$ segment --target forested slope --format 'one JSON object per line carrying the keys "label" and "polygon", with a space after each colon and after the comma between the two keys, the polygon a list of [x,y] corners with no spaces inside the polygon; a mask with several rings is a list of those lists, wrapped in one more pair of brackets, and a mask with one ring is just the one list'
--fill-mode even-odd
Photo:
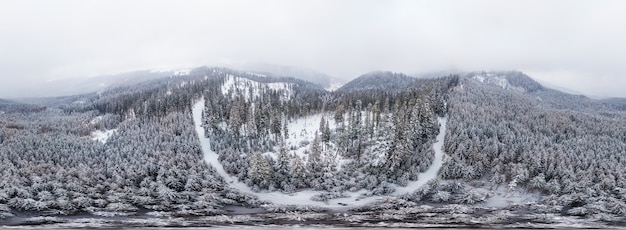
{"label": "forested slope", "polygon": [[[257,202],[252,199],[229,189],[210,167],[204,163],[192,123],[190,106],[194,99],[199,98],[223,72],[216,69],[204,69],[190,76],[180,76],[143,83],[135,87],[118,88],[101,94],[94,99],[90,96],[70,98],[76,101],[57,107],[43,107],[39,110],[19,113],[4,113],[0,118],[0,215],[4,217],[23,212],[68,214],[86,212],[99,215],[126,215],[138,212],[164,211],[173,215],[201,215],[223,213],[223,205],[244,205]],[[93,135],[96,130],[113,130],[112,135],[103,143],[94,139]]]}
{"label": "forested slope", "polygon": [[489,84],[481,77],[470,75],[462,78],[460,85],[451,90],[448,101],[449,127],[445,150],[451,156],[442,169],[441,176],[445,179],[480,180],[485,181],[493,187],[506,185],[510,189],[522,188],[531,191],[538,191],[545,195],[544,203],[563,207],[563,212],[582,215],[600,212],[610,212],[623,215],[626,211],[624,189],[626,185],[626,175],[623,170],[626,163],[626,114],[617,110],[613,110],[599,101],[562,93],[552,90],[512,83],[513,87]]}
{"label": "forested slope", "polygon": [[219,90],[209,90],[206,96],[205,125],[207,136],[211,138],[213,149],[220,154],[220,160],[226,171],[258,190],[292,192],[304,189],[311,189],[330,192],[321,200],[342,196],[343,191],[369,190],[371,194],[387,194],[394,191],[392,184],[406,185],[409,180],[416,180],[417,174],[424,171],[432,163],[433,153],[431,147],[438,130],[436,116],[443,116],[445,108],[444,98],[455,77],[424,81],[412,81],[399,91],[391,86],[372,90],[373,86],[380,87],[377,82],[355,80],[359,83],[350,83],[351,89],[329,93],[317,87],[297,82],[261,82],[249,77],[233,76],[225,78]]}
{"label": "forested slope", "polygon": [[444,150],[447,155],[437,179],[408,195],[384,200],[367,207],[354,207],[353,211],[366,211],[428,205],[460,204],[475,207],[486,204],[495,191],[539,194],[537,201],[554,212],[570,215],[585,215],[599,213],[626,214],[626,175],[623,169],[626,164],[626,116],[621,99],[598,100],[562,93],[542,86],[521,72],[474,72],[429,79],[417,79],[390,72],[377,72],[366,74],[334,92],[325,91],[319,85],[288,77],[272,77],[220,68],[201,67],[189,72],[96,93],[64,97],[27,100],[28,104],[0,99],[0,218],[33,213],[50,215],[87,213],[105,216],[143,214],[158,216],[212,215],[225,213],[225,206],[257,206],[261,203],[252,196],[235,191],[204,161],[192,120],[191,105],[202,97],[205,101],[202,124],[224,170],[258,192],[271,191],[289,193],[305,190],[320,192],[312,200],[323,201],[344,196],[345,192],[362,192],[363,196],[390,195],[398,188],[416,180],[433,162],[433,144],[439,131],[437,118],[448,117]]}

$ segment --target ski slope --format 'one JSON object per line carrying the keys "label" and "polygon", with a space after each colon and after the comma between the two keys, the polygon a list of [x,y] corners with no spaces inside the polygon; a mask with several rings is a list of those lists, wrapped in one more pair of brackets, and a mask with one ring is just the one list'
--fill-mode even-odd
{"label": "ski slope", "polygon": [[[308,205],[337,210],[346,210],[350,207],[365,205],[386,197],[388,196],[381,196],[359,197],[367,190],[362,190],[354,192],[344,192],[347,197],[333,199],[323,202],[314,201],[309,198],[320,193],[319,191],[305,190],[290,194],[286,194],[281,192],[256,192],[235,177],[227,174],[218,159],[218,154],[211,150],[209,139],[204,137],[204,130],[202,126],[202,113],[204,106],[204,98],[194,104],[192,112],[195,127],[201,146],[205,162],[215,168],[218,173],[229,183],[230,187],[237,189],[243,192],[255,195],[261,200],[283,205]],[[391,195],[400,195],[414,191],[418,189],[431,180],[436,178],[439,170],[442,167],[444,154],[443,147],[446,128],[446,118],[439,118],[440,130],[437,140],[433,146],[435,153],[435,159],[433,163],[426,172],[419,174],[417,181],[412,181],[405,187],[396,186],[396,191]]]}

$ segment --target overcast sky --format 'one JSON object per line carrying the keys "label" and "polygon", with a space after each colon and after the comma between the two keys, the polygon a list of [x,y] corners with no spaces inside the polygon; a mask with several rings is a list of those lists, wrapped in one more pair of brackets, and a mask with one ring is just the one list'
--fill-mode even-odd
{"label": "overcast sky", "polygon": [[191,1],[164,1],[146,0],[126,1],[62,0],[52,1],[4,0],[0,7],[0,97],[11,97],[27,91],[27,84],[67,78],[86,77],[146,69],[165,69],[205,65],[218,66],[247,63],[267,63],[311,68],[339,78],[349,79],[373,70],[388,70],[397,72],[414,73],[453,69],[462,71],[481,70],[520,70],[541,81],[597,96],[626,96],[626,1],[572,1],[527,0],[521,1],[350,1],[346,0],[284,1]]}

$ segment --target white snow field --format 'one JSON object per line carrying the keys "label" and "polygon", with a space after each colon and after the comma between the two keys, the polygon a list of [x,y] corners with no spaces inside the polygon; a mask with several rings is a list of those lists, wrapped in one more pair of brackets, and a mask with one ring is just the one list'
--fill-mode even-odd
{"label": "white snow field", "polygon": [[[218,159],[218,154],[211,150],[209,139],[204,137],[204,130],[202,126],[202,113],[204,106],[204,98],[193,105],[193,118],[197,134],[199,139],[206,163],[215,168],[218,173],[228,182],[230,186],[243,192],[255,195],[261,200],[267,201],[275,204],[288,205],[308,205],[337,210],[346,210],[350,207],[366,205],[387,196],[372,196],[358,199],[366,191],[362,190],[354,192],[344,192],[349,197],[333,199],[323,202],[314,201],[309,198],[320,193],[319,191],[305,190],[290,194],[286,194],[281,192],[256,192],[235,177],[226,173]],[[437,140],[433,146],[435,153],[435,159],[433,163],[426,172],[419,174],[417,181],[412,181],[405,187],[396,186],[396,191],[391,195],[400,195],[414,191],[418,189],[431,180],[436,178],[439,170],[442,166],[444,156],[443,147],[446,128],[446,118],[439,118],[440,128]],[[319,124],[311,122],[310,125],[314,127]]]}
{"label": "white snow field", "polygon": [[[336,127],[335,121],[329,115],[325,115],[321,113],[310,115],[303,118],[299,118],[287,123],[289,137],[285,141],[285,146],[288,148],[296,148],[291,152],[301,157],[304,162],[308,160],[304,152],[309,148],[314,139],[315,135],[319,128],[320,122],[323,117],[328,121],[329,127],[333,131]],[[329,159],[339,164],[342,159],[341,157],[328,151],[323,151],[321,156],[325,159]],[[303,141],[309,142],[309,144],[302,144]],[[275,158],[277,156],[271,156]]]}
{"label": "white snow field", "polygon": [[108,130],[100,131],[102,130],[97,130],[91,133],[91,139],[95,141],[99,141],[104,144],[106,143],[110,136],[117,132],[117,129],[110,129],[112,130]]}

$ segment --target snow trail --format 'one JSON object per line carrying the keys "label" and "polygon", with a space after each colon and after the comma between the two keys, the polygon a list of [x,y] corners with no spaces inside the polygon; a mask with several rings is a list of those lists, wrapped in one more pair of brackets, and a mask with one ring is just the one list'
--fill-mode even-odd
{"label": "snow trail", "polygon": [[[218,154],[211,150],[209,139],[204,137],[204,130],[202,126],[202,112],[204,108],[204,98],[194,104],[192,112],[195,127],[201,146],[205,162],[215,168],[218,173],[226,180],[230,187],[240,190],[242,192],[255,195],[261,200],[267,201],[275,204],[290,205],[309,205],[338,210],[346,210],[350,207],[365,205],[389,196],[374,196],[359,198],[367,190],[361,190],[354,192],[343,192],[348,197],[332,199],[325,202],[312,201],[311,197],[320,193],[319,191],[305,190],[290,194],[286,194],[281,192],[255,192],[248,186],[237,178],[226,173],[218,158]],[[443,146],[446,128],[446,118],[439,118],[438,120],[441,125],[439,134],[436,141],[433,146],[435,153],[435,159],[430,167],[426,172],[419,174],[417,181],[412,181],[405,187],[397,187],[395,192],[390,195],[400,195],[414,191],[436,177],[439,170],[443,163]]]}
{"label": "snow trail", "polygon": [[210,146],[210,142],[209,138],[204,138],[204,129],[202,126],[202,114],[204,107],[204,99],[195,104],[192,111],[194,123],[197,135],[198,135],[205,162],[209,165],[213,167],[230,185],[230,186],[238,189],[243,192],[254,194],[255,192],[243,183],[238,181],[236,177],[232,176],[225,172],[225,171],[218,159],[218,154],[211,150]]}
{"label": "snow trail", "polygon": [[427,182],[436,178],[440,169],[443,165],[443,158],[445,154],[443,150],[445,136],[446,132],[447,118],[445,117],[438,117],[438,123],[440,124],[439,133],[436,138],[436,141],[433,145],[433,149],[435,154],[433,162],[427,171],[419,174],[417,181],[411,181],[404,187],[396,187],[396,190],[390,195],[401,195],[412,192],[420,188],[427,183]]}

